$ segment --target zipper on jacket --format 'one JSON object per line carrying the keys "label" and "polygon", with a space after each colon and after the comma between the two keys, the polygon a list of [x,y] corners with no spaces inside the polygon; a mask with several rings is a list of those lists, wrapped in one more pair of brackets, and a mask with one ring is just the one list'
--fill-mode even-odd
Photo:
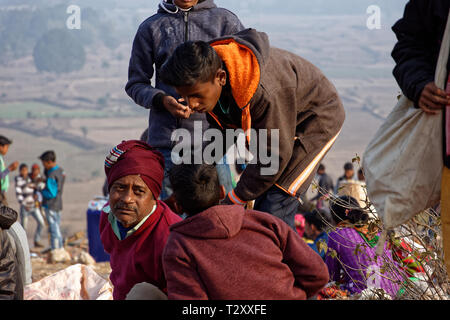
{"label": "zipper on jacket", "polygon": [[189,34],[188,19],[189,11],[185,11],[184,14],[185,30],[185,42],[189,40]]}

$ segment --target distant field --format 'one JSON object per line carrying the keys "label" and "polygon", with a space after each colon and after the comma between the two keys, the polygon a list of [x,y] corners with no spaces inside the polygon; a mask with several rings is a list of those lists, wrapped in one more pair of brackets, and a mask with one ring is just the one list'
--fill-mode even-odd
{"label": "distant field", "polygon": [[17,102],[15,103],[0,103],[0,115],[2,119],[15,119],[38,118],[94,118],[107,117],[109,114],[105,111],[88,109],[66,110],[61,108],[46,104],[35,102]]}

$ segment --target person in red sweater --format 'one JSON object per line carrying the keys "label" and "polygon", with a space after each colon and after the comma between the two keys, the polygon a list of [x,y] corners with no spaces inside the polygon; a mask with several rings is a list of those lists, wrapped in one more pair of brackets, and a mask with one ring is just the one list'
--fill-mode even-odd
{"label": "person in red sweater", "polygon": [[178,210],[187,212],[188,218],[171,226],[171,231],[163,255],[163,266],[167,282],[169,299],[194,300],[274,300],[281,299],[285,300],[306,299],[314,296],[326,285],[329,279],[327,268],[320,256],[311,249],[291,227],[279,218],[267,213],[246,209],[238,205],[217,205],[225,196],[225,189],[219,185],[216,171],[212,165],[202,164],[181,164],[173,167],[170,173],[170,178]]}
{"label": "person in red sweater", "polygon": [[111,269],[110,279],[114,287],[113,296],[115,300],[124,300],[134,285],[144,282],[152,284],[164,292],[167,292],[165,279],[162,266],[162,253],[169,234],[169,226],[182,220],[179,216],[172,212],[164,202],[157,200],[160,193],[164,172],[164,163],[163,156],[157,151],[146,143],[138,140],[124,141],[111,150],[105,161],[105,172],[107,177],[110,199],[102,210],[100,221],[100,235],[105,251],[109,253]]}

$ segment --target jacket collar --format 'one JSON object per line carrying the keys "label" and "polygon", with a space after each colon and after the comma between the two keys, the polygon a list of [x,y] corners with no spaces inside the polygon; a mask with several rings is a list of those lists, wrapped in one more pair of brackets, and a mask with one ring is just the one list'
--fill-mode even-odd
{"label": "jacket collar", "polygon": [[[179,12],[180,10],[177,6],[173,4],[173,0],[161,0],[158,6],[158,13],[166,13],[175,14]],[[217,7],[213,0],[201,0],[197,3],[198,4],[194,6],[189,10],[196,11],[206,9],[216,8]]]}

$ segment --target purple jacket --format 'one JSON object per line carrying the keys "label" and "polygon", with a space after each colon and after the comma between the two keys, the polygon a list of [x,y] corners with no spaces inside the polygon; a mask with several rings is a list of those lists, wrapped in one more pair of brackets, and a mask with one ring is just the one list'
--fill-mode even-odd
{"label": "purple jacket", "polygon": [[[375,260],[376,247],[372,248],[356,230],[352,228],[340,228],[329,234],[327,255],[325,261],[329,271],[330,281],[336,281],[352,294],[359,293],[366,289],[368,283],[375,287],[383,289],[394,298],[399,290],[403,278],[397,263],[393,260],[391,251],[388,249],[386,243],[382,256]],[[394,266],[395,270],[390,269],[388,266]],[[333,256],[333,249],[336,253],[336,257]]]}
{"label": "purple jacket", "polygon": [[[178,128],[186,128],[193,134],[193,120],[203,121],[203,131],[209,127],[205,114],[196,113],[188,119],[176,119],[162,106],[157,104],[154,98],[159,93],[164,93],[179,98],[174,89],[162,83],[159,79],[159,69],[170,56],[177,46],[188,40],[199,40],[208,41],[215,38],[236,33],[244,28],[237,16],[225,9],[217,7],[213,0],[202,0],[188,12],[177,9],[170,1],[160,5],[157,13],[146,20],[140,25],[134,40],[129,67],[128,82],[125,88],[128,95],[133,99],[135,103],[145,108],[150,109],[148,143],[154,147],[167,148],[172,147],[171,137],[172,131]],[[154,74],[156,69],[155,86],[151,85],[150,81]]]}

